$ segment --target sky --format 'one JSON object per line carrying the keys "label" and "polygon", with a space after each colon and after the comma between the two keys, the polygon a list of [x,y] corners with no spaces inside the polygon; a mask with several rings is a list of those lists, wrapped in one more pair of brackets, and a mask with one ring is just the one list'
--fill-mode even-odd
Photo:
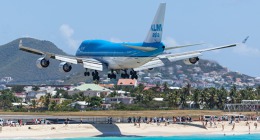
{"label": "sky", "polygon": [[246,44],[239,45],[238,47],[203,53],[202,59],[213,60],[233,71],[239,72],[251,76],[260,77],[260,48],[258,39],[260,39],[260,0],[162,0],[81,0],[1,0],[0,5],[0,46],[21,37],[30,37],[42,40],[47,40],[52,42],[59,48],[69,54],[75,54],[78,47],[83,40],[96,39],[102,39],[117,42],[142,42],[145,38],[159,5],[162,1],[166,3],[166,11],[163,35],[163,42],[168,46],[182,45],[194,43],[207,43],[203,45],[174,50],[173,52],[181,52],[224,45],[235,43],[240,43],[246,36],[250,36]]}

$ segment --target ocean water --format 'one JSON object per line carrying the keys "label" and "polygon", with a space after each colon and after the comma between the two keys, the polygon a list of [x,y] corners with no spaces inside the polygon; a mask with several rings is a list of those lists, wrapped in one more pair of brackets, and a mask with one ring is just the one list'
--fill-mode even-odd
{"label": "ocean water", "polygon": [[194,136],[179,136],[161,137],[96,137],[78,138],[73,138],[63,139],[66,140],[260,140],[260,134],[247,134],[245,135],[225,135],[227,136],[221,135],[212,135]]}

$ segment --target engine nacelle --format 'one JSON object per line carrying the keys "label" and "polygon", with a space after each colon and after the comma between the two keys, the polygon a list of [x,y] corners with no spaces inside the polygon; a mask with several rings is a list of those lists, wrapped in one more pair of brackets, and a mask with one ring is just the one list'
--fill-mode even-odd
{"label": "engine nacelle", "polygon": [[59,64],[59,71],[64,72],[70,72],[72,68],[72,67],[69,63],[65,62],[63,62]]}
{"label": "engine nacelle", "polygon": [[199,61],[199,58],[198,57],[194,57],[192,58],[186,59],[185,58],[184,63],[188,65],[195,64]]}
{"label": "engine nacelle", "polygon": [[48,67],[50,63],[49,60],[45,59],[47,58],[41,57],[43,58],[39,58],[36,62],[37,67],[40,68],[44,68]]}

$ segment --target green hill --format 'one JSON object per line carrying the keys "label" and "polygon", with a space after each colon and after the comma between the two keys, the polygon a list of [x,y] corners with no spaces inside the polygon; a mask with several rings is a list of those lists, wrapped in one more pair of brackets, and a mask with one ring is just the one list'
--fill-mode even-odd
{"label": "green hill", "polygon": [[63,79],[67,76],[79,71],[79,66],[73,66],[73,70],[71,72],[67,73],[62,73],[58,71],[59,62],[54,60],[50,60],[50,65],[48,68],[42,69],[37,68],[36,64],[36,60],[42,56],[31,54],[26,52],[20,51],[18,47],[19,41],[19,40],[23,39],[23,45],[26,46],[44,51],[52,52],[58,54],[65,54],[62,50],[58,49],[54,44],[48,41],[43,40],[39,40],[31,38],[21,38],[13,41],[4,45],[0,45],[0,79],[4,77],[12,77],[13,81],[10,82],[10,84],[49,84],[53,83],[53,81],[61,79]]}

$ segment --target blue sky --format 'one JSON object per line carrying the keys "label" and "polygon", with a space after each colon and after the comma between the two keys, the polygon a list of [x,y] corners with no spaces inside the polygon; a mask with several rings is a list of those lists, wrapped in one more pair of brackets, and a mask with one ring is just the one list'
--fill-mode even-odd
{"label": "blue sky", "polygon": [[208,59],[216,61],[233,71],[235,71],[253,76],[260,76],[260,48],[258,39],[260,39],[260,32],[259,28],[260,24],[260,0],[176,0],[116,0],[74,0],[2,0],[0,6],[0,44],[5,44],[15,39],[22,37],[31,37],[42,40],[48,40],[52,42],[67,53],[74,54],[78,46],[82,40],[93,39],[102,39],[119,42],[139,42],[143,41],[149,28],[159,4],[163,1],[167,3],[163,37],[164,42],[169,46],[204,42],[208,44],[201,46],[197,46],[187,49],[174,50],[179,52],[241,42],[248,34],[250,37],[246,45],[242,45],[238,47],[234,48],[211,52],[207,52],[203,54],[202,59]]}

